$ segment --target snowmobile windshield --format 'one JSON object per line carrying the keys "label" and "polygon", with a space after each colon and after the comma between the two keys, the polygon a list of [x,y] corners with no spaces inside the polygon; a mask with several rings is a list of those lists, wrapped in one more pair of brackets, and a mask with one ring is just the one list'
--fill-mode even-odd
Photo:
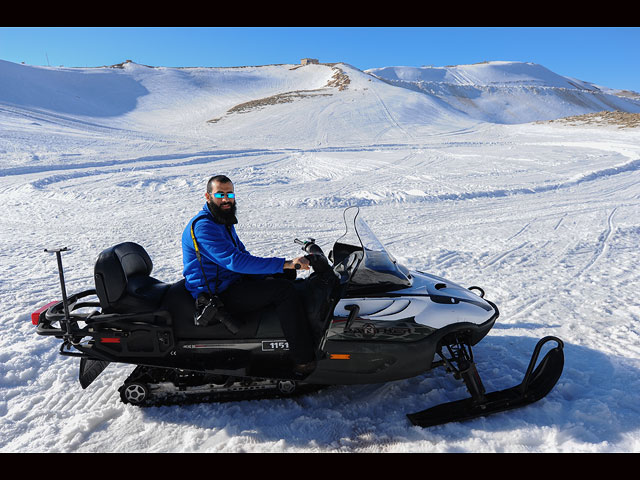
{"label": "snowmobile windshield", "polygon": [[412,284],[408,269],[399,264],[396,260],[386,249],[361,216],[358,207],[349,207],[344,213],[346,233],[335,242],[332,253],[335,266],[341,263],[349,272],[350,279],[349,290],[364,293],[390,291],[408,287]]}

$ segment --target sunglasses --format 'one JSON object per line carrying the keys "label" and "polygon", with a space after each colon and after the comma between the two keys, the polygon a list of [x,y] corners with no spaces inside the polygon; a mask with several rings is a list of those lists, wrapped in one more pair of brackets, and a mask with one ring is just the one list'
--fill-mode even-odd
{"label": "sunglasses", "polygon": [[235,197],[235,193],[231,192],[232,193],[214,193],[213,196],[214,197],[218,199],[221,199],[225,197],[225,196],[230,199],[234,199]]}

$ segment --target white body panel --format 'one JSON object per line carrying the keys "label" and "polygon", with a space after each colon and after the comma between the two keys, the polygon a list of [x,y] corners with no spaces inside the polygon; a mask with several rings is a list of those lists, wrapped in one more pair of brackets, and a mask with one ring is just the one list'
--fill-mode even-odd
{"label": "white body panel", "polygon": [[456,323],[467,322],[479,325],[491,319],[497,311],[481,297],[470,290],[440,277],[424,273],[412,272],[412,286],[405,289],[389,292],[388,296],[374,297],[360,297],[341,299],[334,310],[334,317],[348,317],[350,312],[344,307],[356,304],[360,307],[358,318],[375,321],[387,321],[392,322],[413,317],[416,323],[437,329]]}

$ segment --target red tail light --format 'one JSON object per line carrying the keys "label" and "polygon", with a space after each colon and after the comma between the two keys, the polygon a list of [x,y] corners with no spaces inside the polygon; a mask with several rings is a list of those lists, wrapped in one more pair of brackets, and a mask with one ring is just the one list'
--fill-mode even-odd
{"label": "red tail light", "polygon": [[40,314],[46,310],[53,305],[59,302],[60,301],[53,301],[40,308],[31,314],[31,320],[33,325],[38,325],[39,321]]}
{"label": "red tail light", "polygon": [[120,338],[116,337],[104,337],[100,339],[101,343],[120,343]]}

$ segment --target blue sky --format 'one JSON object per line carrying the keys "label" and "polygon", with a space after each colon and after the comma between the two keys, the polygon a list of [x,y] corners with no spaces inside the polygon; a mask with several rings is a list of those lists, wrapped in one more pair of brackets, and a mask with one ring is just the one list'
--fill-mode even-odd
{"label": "blue sky", "polygon": [[317,58],[322,62],[345,62],[363,70],[376,67],[468,64],[489,60],[520,61],[538,63],[561,75],[575,78],[607,87],[640,91],[640,27],[85,27],[0,27],[0,59],[18,63],[74,67],[89,67],[116,64],[128,59],[138,63],[155,66],[208,66],[212,67],[296,63],[303,57]]}

